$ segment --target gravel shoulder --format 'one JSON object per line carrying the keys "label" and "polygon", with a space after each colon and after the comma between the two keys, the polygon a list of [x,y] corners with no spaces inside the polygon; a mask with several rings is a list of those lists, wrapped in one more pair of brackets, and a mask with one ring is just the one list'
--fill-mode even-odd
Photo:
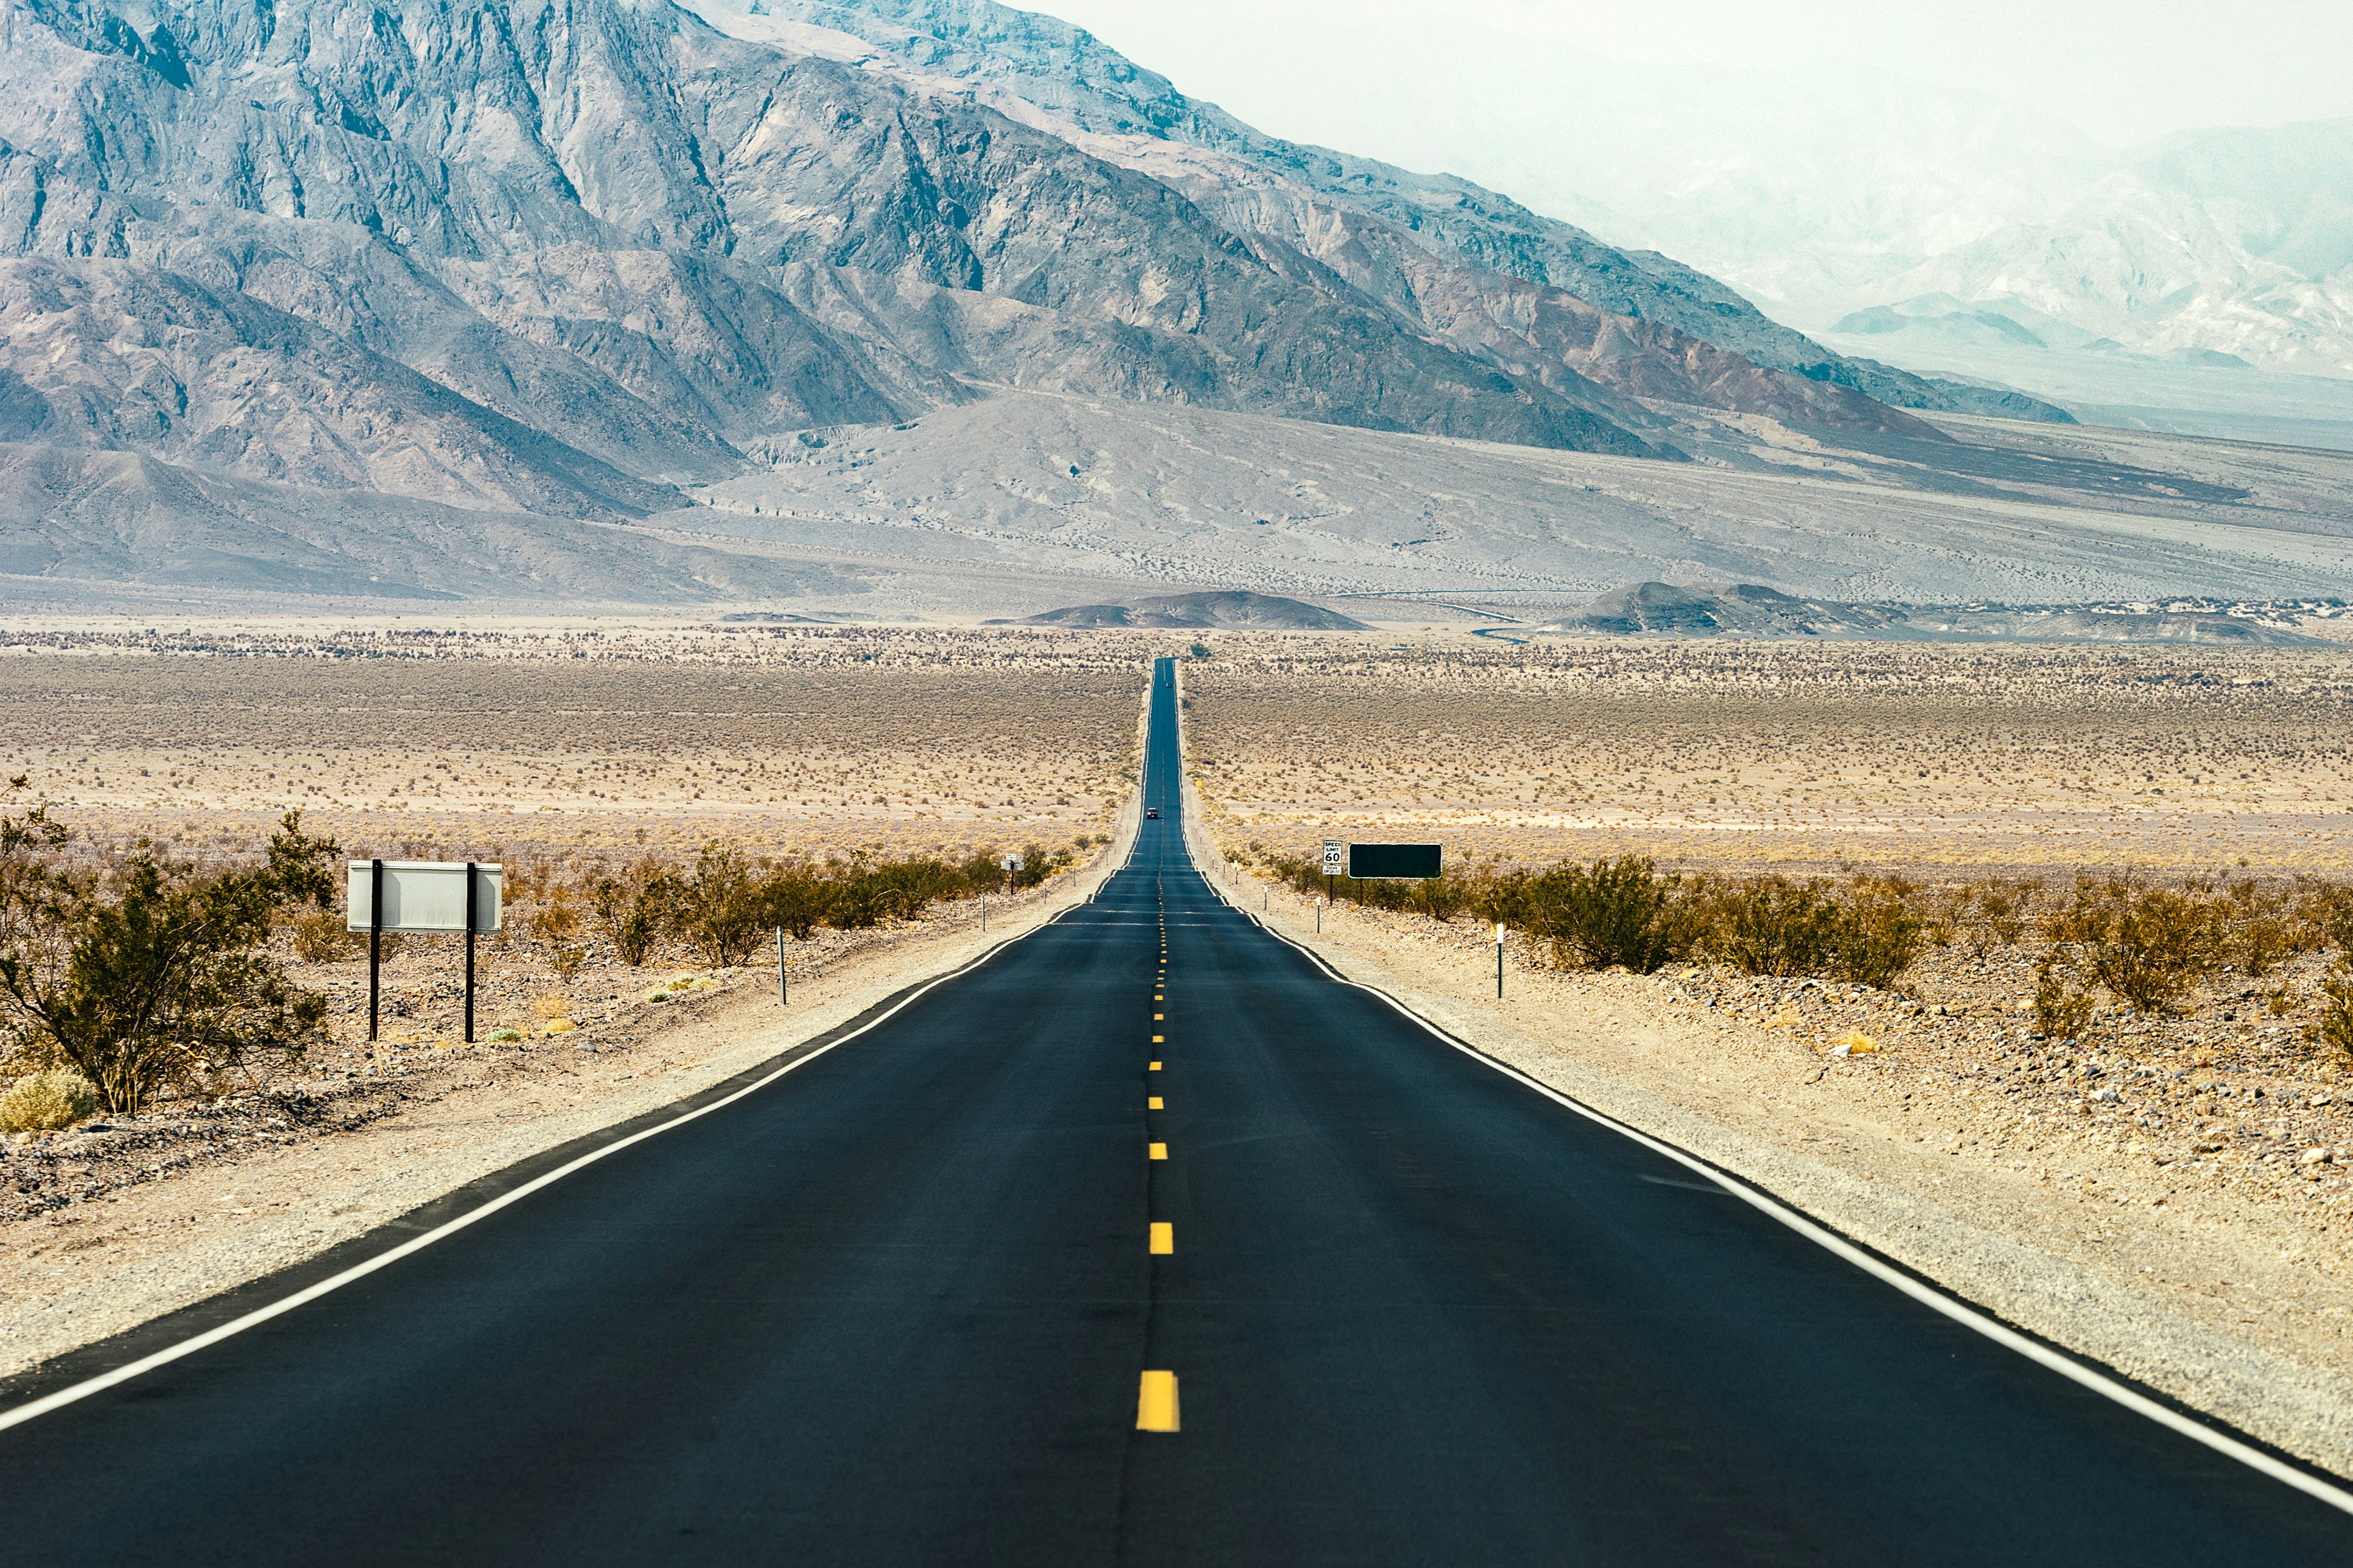
{"label": "gravel shoulder", "polygon": [[906,985],[957,969],[1088,898],[1131,850],[1139,808],[1130,800],[1111,839],[1088,863],[1008,900],[991,898],[986,933],[970,906],[955,906],[838,953],[814,979],[795,978],[789,1010],[777,1007],[772,970],[722,971],[671,999],[558,1037],[425,1052],[333,1083],[292,1085],[219,1102],[0,1146],[0,1183],[18,1205],[0,1224],[0,1377],[301,1262],[524,1158],[683,1099],[839,1026]]}
{"label": "gravel shoulder", "polygon": [[[1218,876],[1234,900],[1351,977],[1377,987],[1478,1048],[1601,1111],[1700,1154],[2011,1322],[2341,1475],[2353,1476],[2353,1319],[2348,1308],[2349,1195],[2340,1165],[2242,1165],[2155,1142],[2080,1091],[2024,1102],[1979,1079],[1958,1021],[1893,1007],[1894,997],[1799,998],[1797,982],[1771,996],[1742,977],[1694,967],[1653,976],[1557,973],[1509,954],[1504,1000],[1494,998],[1494,948],[1485,928],[1345,907],[1316,925],[1313,901],[1255,878]],[[1839,1011],[1873,1022],[1879,1050],[1835,1056]],[[1188,809],[1188,833],[1205,869],[1224,859]]]}

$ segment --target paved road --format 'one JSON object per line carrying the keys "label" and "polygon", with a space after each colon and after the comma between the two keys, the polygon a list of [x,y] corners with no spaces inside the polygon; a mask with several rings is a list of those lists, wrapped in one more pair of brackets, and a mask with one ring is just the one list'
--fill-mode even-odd
{"label": "paved road", "polygon": [[[1164,811],[1100,898],[755,1094],[607,1158],[350,1286],[144,1375],[0,1433],[0,1561],[10,1563],[2281,1563],[2353,1561],[2353,1519],[1999,1348],[1649,1151],[1449,1047],[1225,908],[1186,863],[1176,826],[1173,703],[1159,669],[1146,797]],[[247,1292],[80,1360],[87,1370],[284,1293],[283,1283]],[[1177,1431],[1137,1429],[1145,1373],[1174,1373]]]}

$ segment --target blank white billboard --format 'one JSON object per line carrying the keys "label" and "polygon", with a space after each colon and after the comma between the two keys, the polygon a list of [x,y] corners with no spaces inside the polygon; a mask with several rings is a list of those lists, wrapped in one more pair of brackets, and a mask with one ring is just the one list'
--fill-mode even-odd
{"label": "blank white billboard", "polygon": [[[395,932],[462,932],[466,930],[467,864],[385,861],[382,863],[385,909],[380,930]],[[499,863],[477,863],[474,868],[476,883],[474,929],[483,933],[500,930],[502,898],[502,868]],[[348,861],[347,927],[353,931],[370,931],[374,880],[372,861]]]}

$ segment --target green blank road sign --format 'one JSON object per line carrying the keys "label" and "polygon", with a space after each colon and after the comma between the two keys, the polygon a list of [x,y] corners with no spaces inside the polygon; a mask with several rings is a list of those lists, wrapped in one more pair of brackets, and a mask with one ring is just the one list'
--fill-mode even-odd
{"label": "green blank road sign", "polygon": [[1353,879],[1436,879],[1441,875],[1441,846],[1435,844],[1351,844],[1347,847],[1347,876]]}

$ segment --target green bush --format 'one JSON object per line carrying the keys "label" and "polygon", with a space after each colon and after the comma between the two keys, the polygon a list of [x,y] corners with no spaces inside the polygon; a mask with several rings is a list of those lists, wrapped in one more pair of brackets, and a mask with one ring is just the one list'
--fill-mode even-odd
{"label": "green bush", "polygon": [[831,891],[827,883],[805,867],[797,866],[772,872],[760,885],[764,923],[771,930],[783,929],[798,941],[807,941],[816,927],[825,921],[831,903]]}
{"label": "green bush", "polygon": [[659,862],[647,858],[626,868],[620,876],[601,877],[589,890],[590,917],[623,963],[633,968],[642,965],[654,953],[670,922],[677,894],[676,881]]}
{"label": "green bush", "polygon": [[715,967],[736,967],[748,963],[768,930],[761,891],[744,852],[713,839],[702,848],[692,873],[678,882],[675,892],[676,925],[707,964]]}
{"label": "green bush", "polygon": [[301,832],[299,813],[287,813],[262,864],[215,868],[169,859],[147,844],[98,870],[64,866],[56,854],[70,837],[43,809],[24,817],[0,817],[0,1010],[14,1019],[16,1056],[43,1068],[70,1067],[94,1085],[105,1110],[133,1113],[161,1087],[205,1084],[263,1054],[298,1055],[324,1021],[326,998],[293,986],[269,955],[265,945],[280,912],[290,906],[327,907],[337,890],[332,867],[339,847]]}
{"label": "green bush", "polygon": [[1522,921],[1531,931],[1551,943],[1556,961],[1564,965],[1597,969],[1621,967],[1646,974],[1689,953],[1694,931],[1679,876],[1660,874],[1651,859],[1629,855],[1613,861],[1599,859],[1590,868],[1564,865],[1530,880],[1518,899],[1497,900],[1499,904],[1517,901],[1525,911]]}
{"label": "green bush", "polygon": [[98,1107],[97,1089],[79,1073],[68,1069],[35,1073],[21,1079],[0,1098],[0,1132],[12,1133],[65,1129],[94,1113]]}
{"label": "green bush", "polygon": [[1778,875],[1761,875],[1711,887],[1704,897],[1704,926],[1701,942],[1711,957],[1748,973],[1781,977],[1822,973],[1837,956],[1844,925],[1844,912],[1826,884],[1819,880],[1797,883]]}

